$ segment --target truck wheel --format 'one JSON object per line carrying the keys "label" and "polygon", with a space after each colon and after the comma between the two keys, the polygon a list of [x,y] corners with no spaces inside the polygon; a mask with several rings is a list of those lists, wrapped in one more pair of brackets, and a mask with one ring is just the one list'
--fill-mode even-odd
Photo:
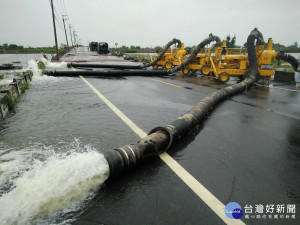
{"label": "truck wheel", "polygon": [[173,63],[170,61],[168,61],[166,62],[164,68],[165,66],[165,70],[166,68],[167,70],[172,68],[173,67]]}
{"label": "truck wheel", "polygon": [[230,77],[228,73],[224,72],[223,72],[219,74],[218,80],[223,83],[226,83],[229,79]]}
{"label": "truck wheel", "polygon": [[190,71],[190,68],[186,67],[182,70],[182,71],[184,75],[189,75]]}
{"label": "truck wheel", "polygon": [[201,74],[204,75],[208,75],[210,71],[210,65],[208,64],[206,64],[202,66],[201,70]]}

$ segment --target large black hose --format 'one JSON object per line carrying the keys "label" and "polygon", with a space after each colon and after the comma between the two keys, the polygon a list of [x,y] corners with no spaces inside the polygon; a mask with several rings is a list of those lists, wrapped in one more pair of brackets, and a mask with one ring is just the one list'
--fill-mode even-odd
{"label": "large black hose", "polygon": [[69,63],[66,65],[70,68],[71,67],[77,68],[76,67],[86,68],[84,67],[91,68],[108,68],[125,69],[140,69],[140,64],[136,65],[132,65],[120,64],[119,65],[113,64],[96,64],[80,63]]}
{"label": "large black hose", "polygon": [[195,49],[185,61],[179,65],[169,70],[169,73],[173,73],[181,70],[186,66],[192,62],[200,51],[207,45],[211,43],[212,41],[216,41],[216,45],[221,45],[221,39],[217,36],[215,36],[211,34],[210,33],[209,37],[202,41]]}
{"label": "large black hose", "polygon": [[150,67],[154,65],[160,60],[170,47],[172,45],[177,43],[179,48],[181,45],[181,41],[179,39],[175,39],[174,37],[174,39],[167,43],[166,45],[160,53],[160,54],[155,60],[150,63],[147,63],[140,66],[140,68],[143,68]]}
{"label": "large black hose", "polygon": [[91,71],[82,71],[76,70],[78,71],[67,71],[59,70],[49,71],[45,70],[44,69],[43,74],[51,76],[61,76],[74,77],[82,76],[103,77],[110,77],[117,76],[115,77],[122,76],[163,76],[168,75],[167,71],[159,70],[143,70],[139,69],[141,70],[111,70]]}
{"label": "large black hose", "polygon": [[100,68],[108,68],[127,69],[141,69],[153,66],[154,65],[161,59],[170,47],[172,45],[177,43],[178,45],[178,47],[180,47],[182,43],[181,42],[179,39],[176,39],[174,38],[166,44],[166,45],[155,60],[150,63],[148,63],[140,65],[119,65],[113,64],[115,65],[109,64],[92,64],[74,63],[68,63],[67,66],[70,67],[81,67]]}
{"label": "large black hose", "polygon": [[250,34],[247,39],[247,49],[250,67],[249,72],[245,80],[243,81],[247,80],[251,81],[251,85],[258,81],[260,79],[260,75],[259,73],[257,60],[256,55],[256,51],[254,43],[256,39],[256,45],[264,45],[265,41],[264,43],[263,35],[255,28]]}
{"label": "large black hose", "polygon": [[[153,156],[168,150],[169,147],[177,140],[192,130],[199,128],[200,123],[204,121],[209,113],[216,104],[229,97],[243,91],[250,86],[254,84],[259,77],[259,75],[256,58],[255,48],[254,43],[256,39],[258,43],[263,43],[263,38],[260,32],[256,29],[252,31],[247,40],[248,55],[250,64],[250,72],[248,76],[244,81],[217,91],[204,98],[189,111],[170,124],[164,127],[156,127],[150,132],[148,136],[135,143],[123,146],[112,151],[105,153],[110,169],[110,178],[118,175],[124,171],[134,166],[139,162],[148,157]],[[204,44],[216,39],[214,39],[210,36],[207,40],[206,38],[199,47],[200,49],[206,45]]]}
{"label": "large black hose", "polygon": [[297,59],[293,56],[289,54],[287,54],[282,51],[281,51],[277,53],[277,59],[279,59],[289,62],[292,66],[295,71],[297,71],[299,66],[299,63]]}

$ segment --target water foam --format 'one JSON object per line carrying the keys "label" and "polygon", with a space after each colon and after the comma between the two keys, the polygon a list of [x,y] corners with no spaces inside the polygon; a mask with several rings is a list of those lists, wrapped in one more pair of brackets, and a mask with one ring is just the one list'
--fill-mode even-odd
{"label": "water foam", "polygon": [[47,59],[43,58],[39,59],[43,62],[47,69],[48,68],[67,68],[67,62],[52,62]]}
{"label": "water foam", "polygon": [[[69,152],[62,154],[55,154],[51,156],[44,161],[36,160],[31,163],[31,169],[23,173],[13,181],[14,188],[9,192],[0,197],[0,218],[1,224],[12,224],[53,223],[53,217],[57,218],[67,213],[77,211],[87,201],[93,197],[102,184],[109,177],[109,166],[104,156],[90,147],[86,146],[85,152]],[[19,160],[12,162],[5,169],[2,165],[1,171],[5,170],[13,166],[17,167]]]}
{"label": "water foam", "polygon": [[[39,69],[36,61],[32,59],[28,61],[28,65],[27,66],[24,70],[31,70],[33,73],[33,78],[32,76],[33,81],[32,84],[39,83],[45,83],[43,82],[49,83],[66,80],[72,80],[72,78],[63,78],[50,76],[44,75],[42,74],[42,70]],[[65,62],[63,62],[53,63],[48,60],[44,58],[41,58],[40,61],[42,61],[44,63],[46,67],[57,68],[63,68],[67,67],[67,63]]]}

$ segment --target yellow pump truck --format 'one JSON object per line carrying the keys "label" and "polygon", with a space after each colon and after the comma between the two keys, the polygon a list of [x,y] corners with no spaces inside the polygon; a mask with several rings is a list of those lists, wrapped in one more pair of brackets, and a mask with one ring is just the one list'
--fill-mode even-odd
{"label": "yellow pump truck", "polygon": [[[214,56],[211,55],[210,49],[205,53],[199,53],[193,63],[189,64],[184,68],[183,73],[188,75],[191,71],[200,70],[203,75],[207,75],[210,74],[211,78],[214,76],[220,81],[224,83],[228,81],[231,76],[238,76],[241,80],[247,75],[249,67],[249,63],[246,51],[246,49],[238,48],[227,48],[226,41],[223,41],[221,46],[216,47]],[[269,38],[266,49],[264,49],[264,45],[256,45],[256,53],[260,75],[265,78],[268,78],[269,82],[271,77],[276,72],[273,70],[272,59],[277,58],[277,53],[272,48],[273,44],[273,40]]]}
{"label": "yellow pump truck", "polygon": [[[181,45],[174,49],[169,49],[155,65],[153,65],[153,69],[159,69],[157,68],[161,66],[165,69],[170,69],[174,66],[180,65],[184,60],[184,58],[187,53],[188,52],[184,49],[184,45],[182,42]],[[155,59],[150,56],[152,62]],[[160,51],[157,51],[158,55],[160,55]]]}
{"label": "yellow pump truck", "polygon": [[200,70],[202,74],[204,74],[208,75],[210,72],[210,67],[211,67],[209,63],[211,56],[211,49],[209,48],[210,49],[205,49],[198,53],[193,61],[185,67],[184,67],[182,71],[184,75],[189,75],[191,72],[194,73]]}

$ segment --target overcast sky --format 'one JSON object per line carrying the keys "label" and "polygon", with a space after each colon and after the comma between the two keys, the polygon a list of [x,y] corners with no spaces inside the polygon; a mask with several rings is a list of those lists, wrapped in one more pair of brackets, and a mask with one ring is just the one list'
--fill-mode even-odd
{"label": "overcast sky", "polygon": [[[63,28],[61,15],[67,13],[84,45],[89,41],[105,41],[112,45],[116,42],[120,45],[138,45],[144,47],[164,46],[171,38],[178,38],[187,46],[196,45],[211,33],[223,39],[229,34],[237,36],[237,44],[242,45],[246,42],[247,37],[252,29],[257,27],[263,34],[266,41],[271,36],[275,43],[290,45],[297,41],[300,45],[300,0],[205,0],[86,0],[53,0],[59,22],[57,25],[58,43],[66,43]],[[7,43],[13,43],[26,46],[54,46],[54,39],[52,17],[49,0],[0,0],[0,44]]]}

